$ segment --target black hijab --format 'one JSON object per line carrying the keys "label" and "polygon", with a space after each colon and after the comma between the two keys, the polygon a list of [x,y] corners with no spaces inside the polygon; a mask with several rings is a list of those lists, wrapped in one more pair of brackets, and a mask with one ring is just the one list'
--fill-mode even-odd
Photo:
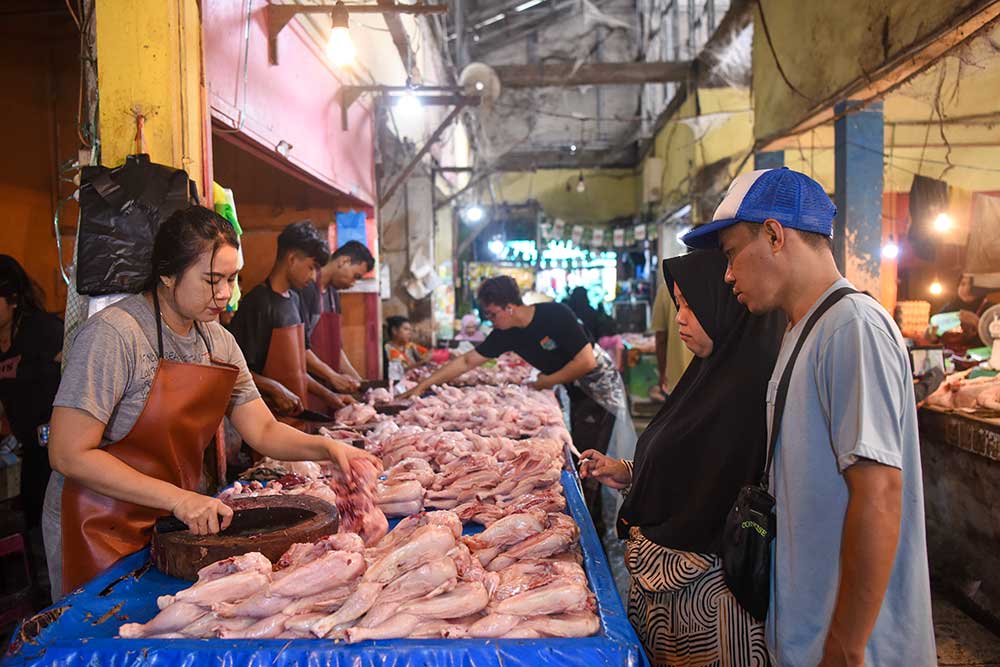
{"label": "black hijab", "polygon": [[766,390],[787,323],[783,313],[753,316],[738,302],[723,278],[727,261],[718,250],[704,250],[664,261],[666,283],[673,299],[673,284],[678,284],[691,309],[714,344],[712,354],[706,358],[694,358],[667,401],[639,439],[636,448],[633,484],[618,516],[621,530],[638,525],[647,539],[671,549],[718,554],[724,520],[742,486],[758,481],[763,469],[766,446]]}

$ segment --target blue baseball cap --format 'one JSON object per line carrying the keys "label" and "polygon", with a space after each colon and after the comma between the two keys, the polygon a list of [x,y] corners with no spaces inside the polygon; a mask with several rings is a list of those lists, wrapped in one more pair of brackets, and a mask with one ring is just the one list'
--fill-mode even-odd
{"label": "blue baseball cap", "polygon": [[779,222],[782,226],[832,237],[834,220],[837,210],[821,185],[807,175],[783,167],[778,169],[756,170],[740,176],[733,181],[725,197],[714,213],[712,221],[695,228],[681,238],[688,247],[699,249],[717,248],[719,244],[718,232],[740,222],[762,223],[769,218]]}

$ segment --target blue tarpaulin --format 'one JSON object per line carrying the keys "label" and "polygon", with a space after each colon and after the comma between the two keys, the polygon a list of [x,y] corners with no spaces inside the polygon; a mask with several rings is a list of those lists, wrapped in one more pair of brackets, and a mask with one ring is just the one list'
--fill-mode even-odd
{"label": "blue tarpaulin", "polygon": [[178,640],[114,639],[121,623],[147,621],[157,614],[156,597],[186,588],[190,582],[168,577],[149,567],[148,549],[124,558],[100,576],[25,623],[15,634],[2,667],[57,665],[61,667],[281,667],[299,665],[314,667],[528,667],[545,664],[573,667],[643,667],[647,663],[638,638],[629,623],[574,473],[563,472],[562,481],[570,512],[580,526],[585,569],[598,602],[601,630],[596,636],[584,638],[519,640],[421,639],[366,641],[351,646],[329,640],[238,640],[204,639]]}

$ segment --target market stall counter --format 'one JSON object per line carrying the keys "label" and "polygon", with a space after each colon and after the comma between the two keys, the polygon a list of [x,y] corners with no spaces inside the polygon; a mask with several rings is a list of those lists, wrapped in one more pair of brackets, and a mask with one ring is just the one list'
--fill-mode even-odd
{"label": "market stall counter", "polygon": [[[89,667],[141,664],[152,666],[265,665],[277,667],[303,664],[331,666],[392,664],[398,667],[462,666],[526,666],[547,664],[571,667],[618,666],[627,667],[648,665],[639,640],[628,621],[599,540],[584,503],[575,471],[563,471],[561,480],[569,512],[581,529],[580,544],[590,587],[596,596],[601,629],[595,636],[569,639],[492,640],[470,639],[409,639],[366,641],[350,645],[330,640],[117,639],[118,628],[126,622],[144,622],[157,614],[157,597],[178,592],[191,583],[169,577],[150,567],[148,549],[124,558],[98,577],[24,623],[15,633],[2,666],[51,665]],[[465,533],[479,532],[481,527],[466,524]]]}

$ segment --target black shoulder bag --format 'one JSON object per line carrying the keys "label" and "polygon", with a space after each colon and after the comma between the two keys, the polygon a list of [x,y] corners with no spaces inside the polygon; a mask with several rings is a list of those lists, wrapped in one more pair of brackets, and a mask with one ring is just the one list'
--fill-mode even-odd
{"label": "black shoulder bag", "polygon": [[844,296],[858,292],[854,289],[845,287],[832,292],[814,312],[805,325],[783,371],[776,393],[768,450],[763,473],[759,484],[743,486],[727,517],[722,535],[722,558],[725,581],[740,605],[759,621],[766,619],[769,604],[771,563],[771,543],[775,536],[776,520],[773,511],[776,499],[769,493],[769,476],[793,368],[799,353],[814,326],[824,314]]}

